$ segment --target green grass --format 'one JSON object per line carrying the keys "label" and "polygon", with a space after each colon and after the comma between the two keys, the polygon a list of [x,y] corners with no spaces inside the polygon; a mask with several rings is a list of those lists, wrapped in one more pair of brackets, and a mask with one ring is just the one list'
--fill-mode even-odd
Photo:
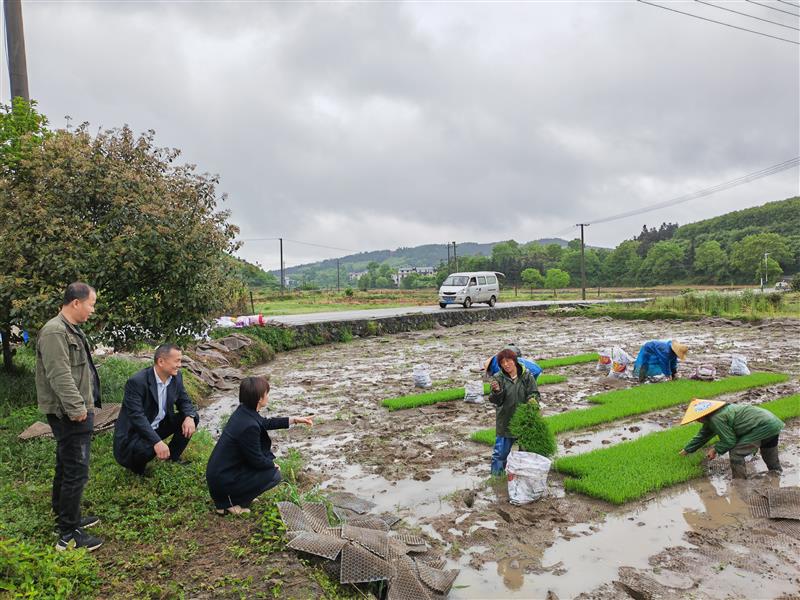
{"label": "green grass", "polygon": [[[588,427],[617,420],[626,417],[646,413],[687,403],[694,398],[708,398],[752,388],[781,383],[790,380],[787,374],[757,372],[747,376],[733,377],[711,382],[688,380],[686,379],[646,385],[603,393],[589,398],[589,402],[599,404],[599,406],[569,411],[544,418],[554,434]],[[490,445],[495,444],[495,431],[493,427],[475,432],[470,436],[473,441]]]}
{"label": "green grass", "polygon": [[[703,475],[702,462],[704,455],[700,450],[688,456],[680,456],[679,452],[700,429],[699,423],[683,426],[677,426],[666,431],[650,434],[636,440],[589,452],[585,454],[557,459],[555,463],[555,470],[573,476],[565,480],[565,489],[578,492],[616,504],[620,504],[641,498],[647,494]],[[760,405],[783,420],[800,416],[800,395],[793,395]]]}
{"label": "green grass", "polygon": [[[465,388],[459,387],[398,397],[386,399],[382,401],[382,405],[391,411],[402,410],[444,402],[462,400],[465,394]],[[551,375],[541,374],[537,382],[539,386],[565,382],[567,378],[561,375]],[[484,395],[488,394],[490,389],[489,384],[485,382],[484,387]]]}
{"label": "green grass", "polygon": [[582,354],[538,360],[536,362],[542,369],[546,369],[572,365],[592,362],[596,362],[599,358],[598,353],[587,353]]}

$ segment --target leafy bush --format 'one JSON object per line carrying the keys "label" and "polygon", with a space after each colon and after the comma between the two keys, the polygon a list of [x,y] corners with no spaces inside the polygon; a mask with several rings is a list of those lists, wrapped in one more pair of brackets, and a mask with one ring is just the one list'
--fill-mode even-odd
{"label": "leafy bush", "polygon": [[544,456],[552,456],[556,451],[556,443],[555,436],[541,416],[538,407],[530,402],[517,407],[509,426],[512,436],[516,438],[522,451],[531,452]]}
{"label": "leafy bush", "polygon": [[5,598],[52,599],[84,598],[93,594],[99,580],[97,563],[84,550],[60,553],[50,546],[42,548],[20,539],[0,538],[0,595]]}
{"label": "leafy bush", "polygon": [[[674,427],[666,431],[650,434],[636,440],[574,456],[559,458],[555,463],[556,470],[574,476],[565,480],[565,489],[579,492],[617,504],[635,500],[647,494],[703,475],[702,462],[704,453],[696,452],[688,456],[682,456],[678,453],[700,429],[699,423]],[[800,416],[800,395],[793,395],[760,405],[784,420]]]}
{"label": "leafy bush", "polygon": [[790,282],[791,289],[796,292],[800,291],[800,273],[796,273],[792,278]]}

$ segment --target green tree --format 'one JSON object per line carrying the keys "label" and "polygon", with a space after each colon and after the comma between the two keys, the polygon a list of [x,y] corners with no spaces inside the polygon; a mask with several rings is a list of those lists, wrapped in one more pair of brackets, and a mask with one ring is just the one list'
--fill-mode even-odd
{"label": "green tree", "polygon": [[[768,257],[766,263],[767,275],[764,284],[766,285],[770,282],[774,282],[783,274],[783,270],[778,262],[770,257]],[[761,265],[756,273],[756,277],[760,279],[764,277],[764,265]]]}
{"label": "green tree", "polygon": [[549,257],[550,265],[555,265],[559,261],[564,250],[560,244],[554,243],[546,245],[545,249]]}
{"label": "green tree", "polygon": [[639,255],[637,250],[641,242],[633,240],[626,240],[621,243],[612,251],[603,264],[603,278],[607,285],[617,286],[628,285],[635,285],[637,282],[637,276],[641,267],[642,259]]}
{"label": "green tree", "polygon": [[18,96],[8,105],[0,105],[0,215],[3,215],[3,224],[0,228],[0,337],[2,337],[2,352],[4,368],[8,371],[13,371],[11,344],[11,329],[13,324],[24,325],[15,316],[16,310],[13,305],[15,298],[14,290],[16,282],[15,273],[24,270],[25,264],[11,246],[15,235],[11,228],[13,218],[19,218],[21,208],[18,203],[11,183],[20,177],[19,165],[34,152],[51,133],[47,126],[47,118],[36,111],[36,101],[28,102]]}
{"label": "green tree", "polygon": [[685,256],[685,251],[682,243],[671,241],[659,241],[651,246],[642,264],[640,271],[640,276],[643,282],[649,285],[658,285],[671,283],[680,279],[683,273],[683,263]]}
{"label": "green tree", "polygon": [[[762,234],[749,235],[733,245],[730,257],[730,264],[740,277],[742,281],[750,281],[754,274],[757,282],[763,275],[764,254],[768,253],[770,258],[783,265],[792,259],[787,238],[776,233],[760,233]],[[759,267],[761,267],[760,276]]]}
{"label": "green tree", "polygon": [[371,287],[371,277],[368,273],[364,273],[358,280],[358,290],[365,291]]}
{"label": "green tree", "polygon": [[92,284],[98,291],[98,317],[89,323],[98,338],[120,348],[141,341],[181,340],[207,329],[209,318],[223,310],[230,300],[230,289],[241,290],[223,256],[237,249],[233,239],[238,229],[227,223],[228,212],[217,212],[216,178],[197,174],[193,165],[175,165],[180,151],[155,147],[153,131],[136,137],[128,127],[90,134],[87,123],[73,132],[59,130],[34,148],[13,177],[0,179],[0,198],[12,197],[17,210],[7,215],[9,236],[3,235],[0,270],[12,283],[11,287],[2,286],[4,296],[12,301],[11,321],[34,331],[57,312],[65,284],[80,279]]}
{"label": "green tree", "polygon": [[519,275],[520,271],[521,250],[519,244],[513,240],[501,242],[493,246],[491,261],[495,269],[505,274],[508,282],[517,285],[520,281]]}
{"label": "green tree", "polygon": [[[581,254],[580,249],[570,249],[563,252],[558,268],[569,273],[571,281],[578,283],[581,282]],[[584,253],[585,270],[587,285],[595,285],[599,282],[601,267],[600,261],[596,251],[592,249],[586,249]]]}
{"label": "green tree", "polygon": [[553,289],[554,296],[557,297],[557,289],[562,289],[568,286],[570,282],[570,278],[569,274],[559,269],[549,269],[546,274],[545,278],[544,287],[549,289]]}
{"label": "green tree", "polygon": [[521,276],[522,282],[531,288],[531,297],[533,288],[541,288],[544,284],[544,278],[538,270],[533,268],[528,268],[522,271]]}
{"label": "green tree", "polygon": [[694,269],[697,273],[706,277],[708,281],[715,283],[726,275],[728,263],[727,256],[718,241],[712,240],[701,244],[695,249],[694,264]]}
{"label": "green tree", "polygon": [[407,290],[415,288],[417,283],[419,279],[419,274],[411,272],[402,279],[400,283],[400,287]]}

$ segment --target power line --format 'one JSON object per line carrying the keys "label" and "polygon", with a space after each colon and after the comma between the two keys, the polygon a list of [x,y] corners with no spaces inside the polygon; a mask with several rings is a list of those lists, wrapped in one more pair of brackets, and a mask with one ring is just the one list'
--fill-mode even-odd
{"label": "power line", "polygon": [[702,20],[718,24],[743,31],[749,32],[758,35],[789,43],[796,45],[800,45],[800,42],[776,36],[726,23],[694,14],[685,12],[643,0],[636,0],[639,2],[652,6],[680,14],[696,18]]}
{"label": "power line", "polygon": [[711,195],[758,179],[763,178],[800,165],[800,156],[735,179],[663,202],[639,209],[585,223],[590,226],[641,214],[687,202],[694,199]]}
{"label": "power line", "polygon": [[777,0],[777,1],[788,5],[793,7],[794,8],[798,8],[798,5],[791,2],[788,2],[784,0]]}
{"label": "power line", "polygon": [[790,15],[794,17],[800,17],[800,14],[791,12],[764,4],[761,3],[754,0],[746,0],[746,1],[759,6]]}
{"label": "power line", "polygon": [[250,238],[239,240],[243,242],[264,241],[277,241],[281,239],[285,241],[303,245],[316,247],[328,249],[344,251],[351,252],[358,252],[355,250],[349,249],[313,243],[306,242],[284,238],[273,237],[271,238]]}
{"label": "power line", "polygon": [[761,21],[782,27],[791,29],[796,31],[800,31],[800,28],[794,27],[777,22],[762,18],[751,14],[745,13],[707,2],[703,0],[695,0],[696,2],[715,8]]}

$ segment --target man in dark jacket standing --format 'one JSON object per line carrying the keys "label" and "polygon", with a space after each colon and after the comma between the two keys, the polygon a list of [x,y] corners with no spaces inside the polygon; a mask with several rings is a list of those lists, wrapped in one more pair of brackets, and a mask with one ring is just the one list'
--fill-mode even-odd
{"label": "man in dark jacket standing", "polygon": [[44,324],[37,337],[35,381],[38,407],[46,416],[56,442],[56,462],[52,493],[52,508],[56,515],[60,536],[55,548],[60,551],[76,547],[94,550],[104,543],[101,539],[87,534],[83,529],[100,523],[96,516],[81,516],[80,504],[84,488],[88,481],[91,438],[93,432],[94,408],[101,404],[99,379],[86,338],[79,325],[85,323],[95,311],[96,291],[83,282],[73,282],[66,289],[60,314]]}
{"label": "man in dark jacket standing", "polygon": [[[118,463],[140,475],[144,474],[146,464],[155,457],[159,459],[182,463],[181,456],[195,430],[199,420],[196,410],[184,387],[180,372],[182,352],[176,345],[162,344],[155,350],[154,365],[137,372],[126,382],[122,407],[115,426],[114,443],[114,456]],[[164,441],[169,435],[173,437],[168,446]]]}

